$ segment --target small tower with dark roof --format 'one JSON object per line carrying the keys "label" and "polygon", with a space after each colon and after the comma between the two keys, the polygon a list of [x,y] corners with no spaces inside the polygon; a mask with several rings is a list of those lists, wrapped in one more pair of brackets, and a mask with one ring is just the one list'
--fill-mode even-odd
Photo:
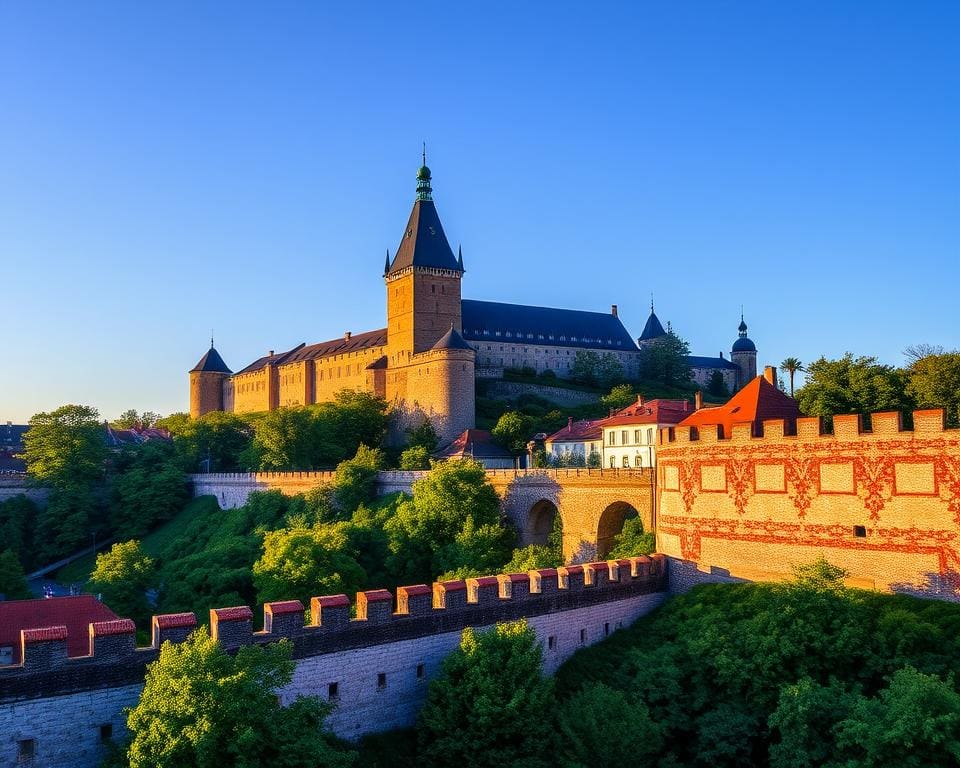
{"label": "small tower with dark roof", "polygon": [[643,330],[638,340],[638,345],[642,348],[647,344],[663,337],[667,335],[667,331],[665,331],[655,312],[652,296],[651,298],[650,309],[650,313]]}
{"label": "small tower with dark roof", "polygon": [[211,336],[211,346],[189,373],[190,383],[190,414],[192,418],[197,418],[212,411],[224,411],[224,383],[230,376],[231,372],[214,346],[213,338]]}
{"label": "small tower with dark roof", "polygon": [[732,362],[738,367],[737,384],[738,390],[757,377],[757,350],[755,344],[747,335],[748,328],[741,312],[741,319],[738,329],[738,337],[732,346],[731,355]]}

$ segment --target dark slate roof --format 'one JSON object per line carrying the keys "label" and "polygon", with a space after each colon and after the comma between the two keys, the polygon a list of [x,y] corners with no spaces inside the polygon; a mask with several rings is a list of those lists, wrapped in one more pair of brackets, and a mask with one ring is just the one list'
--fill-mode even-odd
{"label": "dark slate roof", "polygon": [[738,366],[726,358],[720,357],[711,357],[690,355],[686,357],[688,365],[692,368],[711,369],[726,369],[737,370]]}
{"label": "dark slate roof", "polygon": [[214,372],[230,374],[231,372],[215,348],[211,347],[190,372]]}
{"label": "dark slate roof", "polygon": [[373,331],[357,334],[311,345],[301,344],[288,351],[262,357],[238,372],[238,374],[250,373],[261,369],[269,364],[279,365],[322,358],[337,354],[343,354],[377,346],[385,346],[387,339],[387,332],[385,328]]}
{"label": "dark slate roof", "polygon": [[645,341],[650,340],[664,336],[666,332],[655,313],[652,309],[639,339],[641,341]]}
{"label": "dark slate roof", "polygon": [[450,330],[433,345],[432,349],[436,350],[449,349],[460,349],[471,350],[474,348],[467,343],[452,325]]}
{"label": "dark slate roof", "polygon": [[390,269],[390,273],[412,266],[428,267],[462,271],[457,259],[454,255],[446,237],[437,212],[435,204],[432,200],[417,200],[414,204],[408,223]]}
{"label": "dark slate roof", "polygon": [[462,433],[452,442],[432,455],[439,458],[447,458],[468,456],[478,459],[484,458],[499,459],[512,459],[512,455],[509,451],[495,443],[489,431],[477,429],[468,429]]}
{"label": "dark slate roof", "polygon": [[464,299],[462,303],[462,315],[463,337],[469,341],[513,341],[523,343],[633,351],[638,348],[617,316],[607,313],[530,306]]}
{"label": "dark slate roof", "polygon": [[0,427],[0,449],[7,448],[20,450],[23,446],[23,435],[29,429],[29,425],[3,424]]}
{"label": "dark slate roof", "polygon": [[753,341],[746,336],[742,336],[734,342],[731,350],[735,352],[742,351],[756,351],[756,347]]}

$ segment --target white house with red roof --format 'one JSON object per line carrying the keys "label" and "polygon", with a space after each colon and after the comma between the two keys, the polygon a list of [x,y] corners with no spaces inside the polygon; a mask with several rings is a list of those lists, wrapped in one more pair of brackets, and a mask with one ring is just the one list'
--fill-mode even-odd
{"label": "white house with red roof", "polygon": [[659,428],[673,427],[692,414],[692,407],[688,400],[658,399],[645,401],[642,395],[638,395],[637,402],[618,411],[602,421],[602,459],[604,468],[640,469],[654,467],[656,462],[656,441]]}
{"label": "white house with red roof", "polygon": [[598,463],[602,460],[602,419],[584,420],[575,421],[570,417],[566,426],[546,438],[544,444],[547,457],[555,463],[578,466],[588,466],[592,454]]}

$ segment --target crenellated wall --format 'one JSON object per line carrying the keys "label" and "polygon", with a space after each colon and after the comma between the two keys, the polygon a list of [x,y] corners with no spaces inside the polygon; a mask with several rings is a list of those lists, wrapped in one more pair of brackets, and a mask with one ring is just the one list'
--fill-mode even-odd
{"label": "crenellated wall", "polygon": [[[526,618],[543,646],[545,671],[551,673],[578,648],[596,642],[655,608],[666,597],[667,558],[658,555],[399,588],[396,597],[382,589],[357,594],[355,619],[346,595],[313,597],[305,625],[305,607],[295,600],[265,604],[262,631],[253,630],[253,612],[246,606],[210,610],[209,632],[228,649],[287,638],[293,643],[296,669],[291,683],[281,691],[281,701],[288,702],[303,694],[330,699],[337,706],[327,722],[337,735],[353,739],[370,732],[411,725],[443,658],[457,646],[464,627],[487,628],[498,622]],[[157,658],[162,642],[182,642],[198,623],[193,613],[153,617],[151,646],[136,649],[134,623],[127,619],[90,624],[89,656],[67,658],[65,627],[38,628],[22,632],[22,664],[0,669],[0,766],[17,765],[18,741],[33,740],[35,764],[51,768],[83,768],[96,765],[106,752],[103,726],[110,726],[112,739],[123,736],[123,708],[136,705],[147,664]]]}
{"label": "crenellated wall", "polygon": [[799,418],[795,435],[786,434],[782,421],[764,421],[763,437],[751,437],[750,425],[735,425],[728,440],[719,437],[715,428],[693,431],[682,427],[660,433],[664,441],[658,450],[658,495],[657,534],[658,550],[688,563],[673,569],[678,590],[698,580],[739,578],[753,580],[781,579],[789,574],[792,565],[809,562],[819,554],[850,571],[853,585],[957,599],[960,585],[960,430],[944,428],[943,411],[916,411],[913,416],[914,430],[904,431],[899,413],[872,413],[869,432],[859,416],[834,416],[832,433],[825,434],[819,418]]}

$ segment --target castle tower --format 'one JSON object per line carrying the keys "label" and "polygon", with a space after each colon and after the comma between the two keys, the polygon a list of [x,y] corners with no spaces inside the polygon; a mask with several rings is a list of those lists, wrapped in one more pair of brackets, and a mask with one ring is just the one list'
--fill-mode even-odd
{"label": "castle tower", "polygon": [[425,361],[421,364],[428,368],[431,416],[442,445],[455,439],[466,430],[475,427],[475,351],[463,338],[457,330],[451,325],[447,333],[436,342],[428,353],[420,357]]}
{"label": "castle tower", "polygon": [[418,169],[416,198],[407,225],[392,263],[387,263],[384,277],[387,289],[387,336],[389,363],[393,366],[406,364],[413,354],[430,350],[440,337],[452,326],[461,331],[461,279],[464,272],[462,258],[455,257],[445,235],[432,197],[431,170],[426,166],[424,152],[424,164]]}
{"label": "castle tower", "polygon": [[641,349],[645,346],[667,335],[654,310],[653,298],[651,296],[650,313],[643,330],[638,340],[638,345]]}
{"label": "castle tower", "polygon": [[747,326],[741,312],[741,321],[738,327],[739,336],[732,346],[731,355],[731,360],[738,368],[736,389],[738,390],[757,377],[757,351],[754,342],[747,337]]}
{"label": "castle tower", "polygon": [[225,381],[232,373],[215,348],[211,337],[211,345],[209,349],[189,373],[190,383],[190,414],[192,418],[197,418],[211,411],[224,411],[224,399],[223,390]]}

